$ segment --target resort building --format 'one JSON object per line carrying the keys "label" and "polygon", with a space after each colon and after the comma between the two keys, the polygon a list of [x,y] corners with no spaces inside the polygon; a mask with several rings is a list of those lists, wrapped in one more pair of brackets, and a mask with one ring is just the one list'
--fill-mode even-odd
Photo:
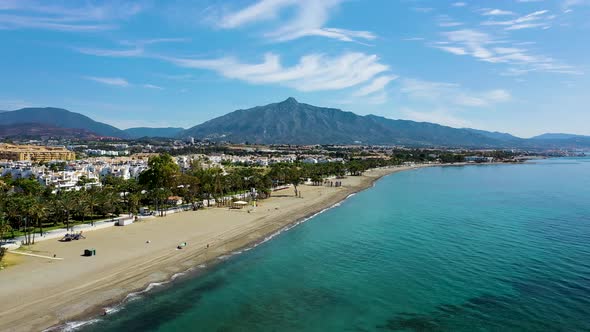
{"label": "resort building", "polygon": [[75,153],[68,150],[64,147],[43,146],[29,145],[0,144],[0,160],[46,162],[56,160],[75,160]]}

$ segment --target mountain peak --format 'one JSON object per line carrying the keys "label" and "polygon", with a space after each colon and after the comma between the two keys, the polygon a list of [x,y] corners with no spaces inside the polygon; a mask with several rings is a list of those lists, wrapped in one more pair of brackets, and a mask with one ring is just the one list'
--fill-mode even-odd
{"label": "mountain peak", "polygon": [[298,102],[295,98],[291,97],[290,97],[285,100],[286,101],[281,102],[281,104],[290,104],[294,105],[298,104]]}

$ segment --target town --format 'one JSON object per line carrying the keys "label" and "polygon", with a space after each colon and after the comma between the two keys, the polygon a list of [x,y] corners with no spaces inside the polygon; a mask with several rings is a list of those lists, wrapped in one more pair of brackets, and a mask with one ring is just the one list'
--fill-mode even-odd
{"label": "town", "polygon": [[89,142],[81,144],[57,145],[59,141],[48,141],[49,146],[35,145],[42,142],[35,141],[24,144],[14,144],[0,143],[0,177],[15,179],[35,179],[45,187],[53,188],[53,192],[86,189],[95,186],[101,186],[106,178],[112,177],[124,180],[137,179],[148,167],[149,158],[163,152],[172,155],[181,172],[186,172],[194,167],[225,169],[226,166],[235,166],[268,167],[274,164],[289,163],[312,164],[333,163],[343,163],[348,160],[356,159],[360,160],[373,159],[393,160],[396,164],[413,163],[485,162],[513,161],[523,157],[529,158],[533,154],[521,151],[469,150],[414,149],[399,147],[375,146],[280,146],[260,146],[202,143],[195,143],[194,137],[184,141],[152,140],[148,143],[138,142],[134,144],[120,143]]}

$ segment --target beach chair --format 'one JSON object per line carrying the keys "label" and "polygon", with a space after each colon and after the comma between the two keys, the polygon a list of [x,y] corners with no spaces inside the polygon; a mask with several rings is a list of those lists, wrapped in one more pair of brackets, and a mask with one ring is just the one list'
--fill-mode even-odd
{"label": "beach chair", "polygon": [[73,234],[66,233],[62,239],[59,240],[62,242],[68,242],[72,240],[73,238],[72,239]]}
{"label": "beach chair", "polygon": [[74,234],[72,234],[72,238],[73,240],[86,239],[85,236],[82,235],[82,232]]}

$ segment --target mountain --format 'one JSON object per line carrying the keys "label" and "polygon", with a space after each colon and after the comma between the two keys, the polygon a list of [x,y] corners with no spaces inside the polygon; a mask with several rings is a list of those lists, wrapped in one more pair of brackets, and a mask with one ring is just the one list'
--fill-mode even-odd
{"label": "mountain", "polygon": [[522,141],[523,139],[515,136],[508,133],[498,132],[497,131],[493,132],[488,131],[469,128],[464,128],[464,129],[474,133],[488,137],[494,139],[507,142],[512,141],[516,142],[517,141]]}
{"label": "mountain", "polygon": [[362,116],[336,109],[319,107],[297,102],[293,97],[281,102],[244,110],[238,110],[195,126],[180,133],[179,137],[193,136],[193,137],[236,142],[246,142],[266,144],[352,144],[356,143],[369,144],[393,144],[419,146],[497,147],[507,145],[503,142],[469,130],[453,128],[431,123],[389,119],[373,115]]}
{"label": "mountain", "polygon": [[293,97],[281,102],[232,112],[185,130],[181,128],[150,128],[142,127],[123,130],[94,120],[84,115],[59,108],[25,108],[14,111],[0,111],[0,137],[9,138],[78,138],[82,139],[159,137],[168,138],[182,138],[190,136],[201,139],[239,143],[245,142],[267,144],[353,144],[398,145],[421,147],[511,148],[534,149],[590,149],[590,136],[548,133],[528,139],[523,139],[506,133],[486,131],[468,128],[453,128],[432,123],[390,119],[373,115],[363,116],[333,108],[319,107],[297,102]]}
{"label": "mountain", "polygon": [[129,128],[124,130],[128,137],[133,139],[145,137],[150,137],[171,138],[176,137],[180,132],[184,130],[184,128],[169,127],[163,128],[135,127],[137,128]]}
{"label": "mountain", "polygon": [[80,139],[96,139],[101,136],[84,129],[70,128],[61,128],[45,124],[29,123],[18,123],[20,124],[0,125],[0,138],[32,139],[35,138],[57,138]]}
{"label": "mountain", "polygon": [[66,109],[46,107],[44,108],[25,108],[13,111],[0,112],[0,124],[4,125],[29,124],[36,124],[48,127],[76,129],[82,129],[100,136],[126,138],[127,134],[121,130],[107,124],[95,121],[88,117],[78,113],[71,112]]}
{"label": "mountain", "polygon": [[572,134],[560,133],[544,133],[546,134],[539,135],[531,138],[531,140],[565,140],[569,139],[586,138],[590,138],[590,136],[576,135]]}

